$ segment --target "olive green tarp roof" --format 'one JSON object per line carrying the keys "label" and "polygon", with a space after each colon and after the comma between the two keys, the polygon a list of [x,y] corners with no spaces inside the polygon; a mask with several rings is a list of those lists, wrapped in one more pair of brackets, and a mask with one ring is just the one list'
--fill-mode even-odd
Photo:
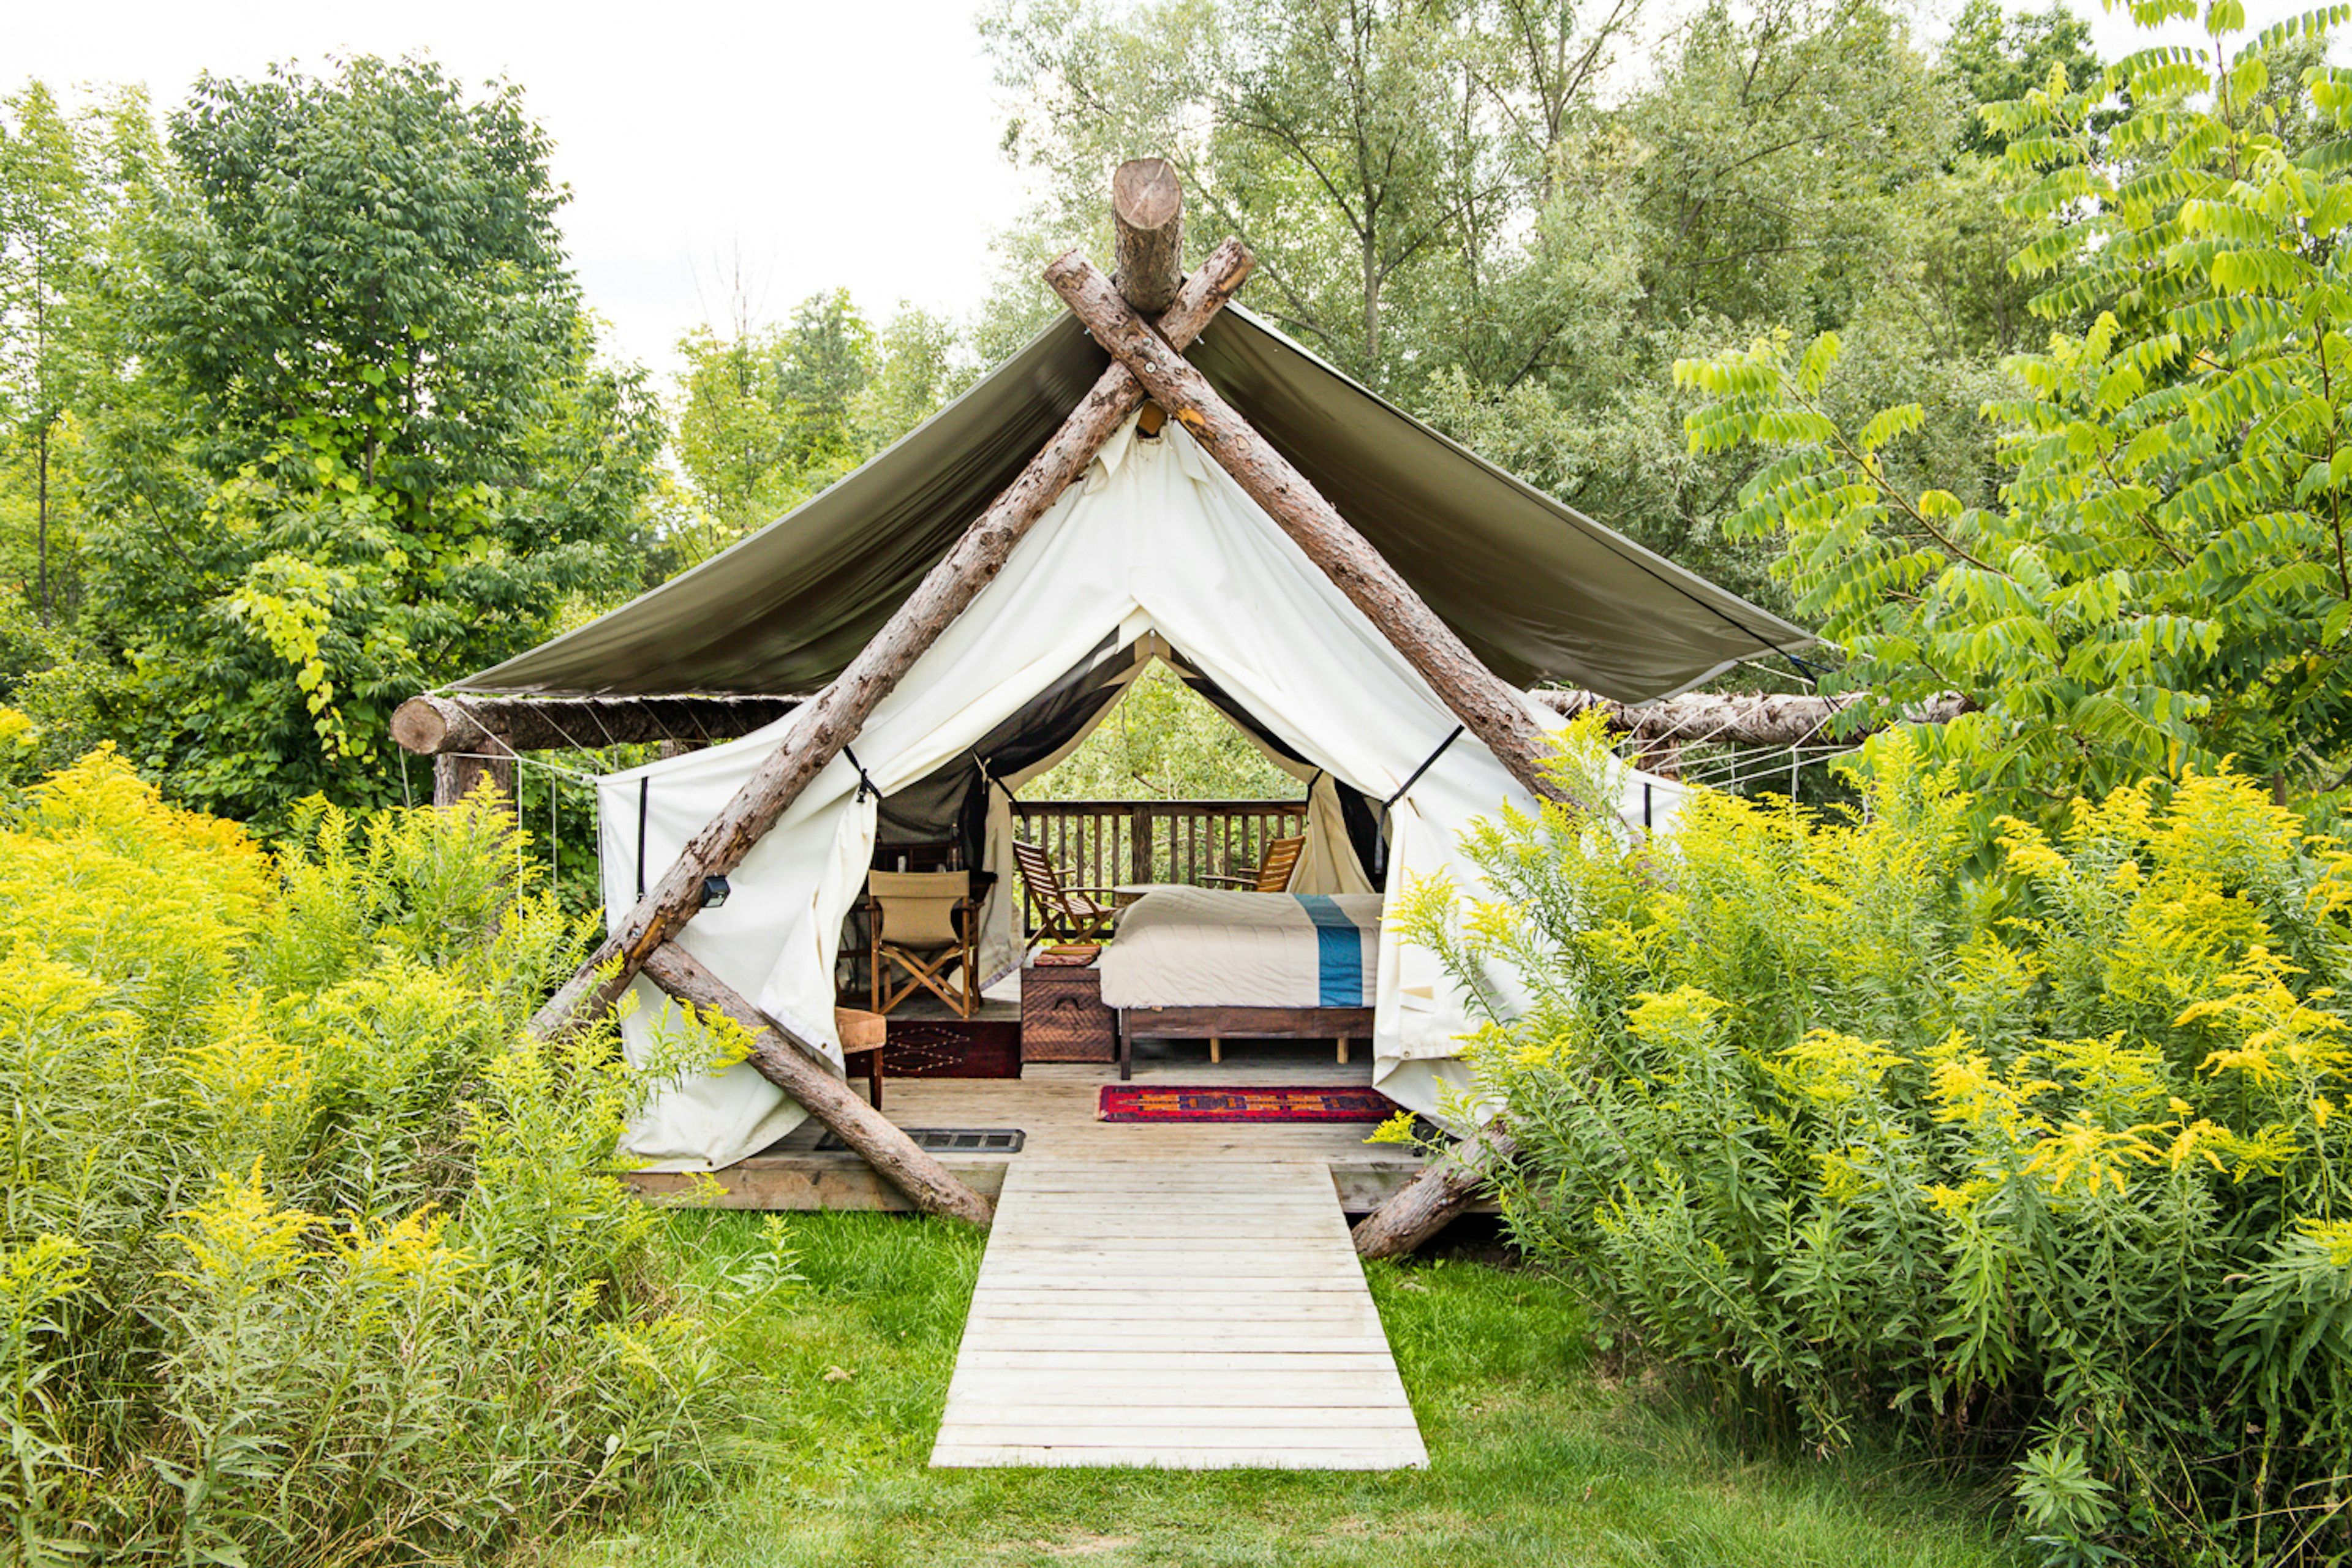
{"label": "olive green tarp roof", "polygon": [[[1556,680],[1633,702],[1679,690],[1738,659],[1808,646],[1811,635],[1682,569],[1455,446],[1236,306],[1223,310],[1186,356],[1227,401],[1296,466],[1499,677],[1521,687]],[[919,428],[792,512],[672,581],[577,629],[454,685],[457,691],[566,695],[811,692],[836,676],[1049,437],[1109,362],[1073,317],[1065,316]]]}

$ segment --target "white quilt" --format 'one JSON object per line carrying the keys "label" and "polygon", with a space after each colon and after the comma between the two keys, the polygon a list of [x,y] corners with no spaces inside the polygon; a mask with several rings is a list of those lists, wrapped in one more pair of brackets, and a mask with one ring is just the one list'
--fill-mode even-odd
{"label": "white quilt", "polygon": [[1290,895],[1177,887],[1150,892],[1121,913],[1114,939],[1098,963],[1103,1002],[1114,1008],[1182,1006],[1355,1007],[1374,1005],[1382,897],[1376,895]]}

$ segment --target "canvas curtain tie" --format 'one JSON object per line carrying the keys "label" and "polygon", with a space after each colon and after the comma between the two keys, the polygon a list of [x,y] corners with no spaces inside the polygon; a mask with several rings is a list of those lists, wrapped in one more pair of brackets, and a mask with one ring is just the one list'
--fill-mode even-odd
{"label": "canvas curtain tie", "polygon": [[870,795],[878,799],[883,794],[873,782],[851,749],[845,744],[842,753],[856,772],[861,781],[856,797],[856,804],[862,804]]}
{"label": "canvas curtain tie", "polygon": [[649,786],[649,777],[641,776],[637,817],[635,883],[637,902],[642,903],[645,897],[645,859]]}
{"label": "canvas curtain tie", "polygon": [[1370,872],[1374,882],[1384,882],[1387,858],[1387,825],[1391,809],[1444,754],[1465,731],[1465,726],[1458,724],[1452,731],[1390,796],[1381,802],[1378,809],[1373,844],[1373,863]]}

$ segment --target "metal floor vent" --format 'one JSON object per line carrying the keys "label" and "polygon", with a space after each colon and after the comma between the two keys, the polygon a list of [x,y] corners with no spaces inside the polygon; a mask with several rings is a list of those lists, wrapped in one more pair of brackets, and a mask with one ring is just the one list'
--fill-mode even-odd
{"label": "metal floor vent", "polygon": [[[1026,1133],[1019,1129],[947,1129],[908,1128],[901,1130],[925,1151],[985,1153],[1013,1153],[1022,1152]],[[846,1147],[833,1131],[827,1131],[814,1146],[819,1151],[838,1151]]]}

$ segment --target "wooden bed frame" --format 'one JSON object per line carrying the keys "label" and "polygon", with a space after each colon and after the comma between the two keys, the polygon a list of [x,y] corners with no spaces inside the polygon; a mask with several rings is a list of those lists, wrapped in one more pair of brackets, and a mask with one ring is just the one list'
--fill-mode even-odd
{"label": "wooden bed frame", "polygon": [[1118,1075],[1123,1081],[1131,1078],[1132,1043],[1136,1038],[1208,1037],[1213,1063],[1219,1059],[1222,1038],[1337,1038],[1337,1060],[1343,1065],[1349,1060],[1349,1039],[1372,1036],[1374,1007],[1297,1007],[1187,1006],[1118,1009]]}

